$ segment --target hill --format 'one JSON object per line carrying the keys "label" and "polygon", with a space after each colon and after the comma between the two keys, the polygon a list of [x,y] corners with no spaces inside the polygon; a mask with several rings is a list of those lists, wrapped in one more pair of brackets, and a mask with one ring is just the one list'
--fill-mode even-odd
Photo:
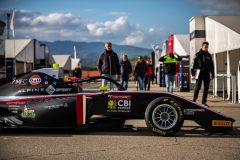
{"label": "hill", "polygon": [[[43,43],[50,47],[49,48],[50,54],[68,54],[73,56],[74,54],[73,46],[75,46],[76,47],[77,57],[81,59],[82,66],[87,67],[95,67],[99,56],[104,50],[104,43],[102,42],[84,42],[64,41],[57,41],[51,42],[44,41],[40,42]],[[142,55],[142,56],[147,55],[148,55],[153,51],[150,49],[142,48],[133,46],[125,45],[119,45],[113,44],[113,50],[118,53],[119,58],[121,58],[122,53],[126,53],[129,57],[129,58],[133,58]]]}

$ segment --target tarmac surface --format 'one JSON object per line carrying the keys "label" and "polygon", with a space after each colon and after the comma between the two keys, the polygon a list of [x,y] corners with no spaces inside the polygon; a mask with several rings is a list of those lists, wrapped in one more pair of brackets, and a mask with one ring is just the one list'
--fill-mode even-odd
{"label": "tarmac surface", "polygon": [[[44,159],[49,160],[55,159],[62,160],[70,159],[93,160],[95,159],[100,160],[110,159],[119,160],[147,160],[151,159],[155,160],[164,159],[170,160],[174,159],[181,160],[193,160],[197,159],[212,160],[240,160],[240,104],[233,104],[229,101],[223,101],[221,97],[213,97],[210,93],[207,100],[211,110],[212,109],[220,112],[235,119],[234,127],[232,132],[215,134],[207,132],[198,126],[195,122],[189,121],[185,121],[181,130],[175,136],[169,137],[163,137],[152,134],[146,127],[144,120],[128,120],[126,123],[138,127],[138,131],[86,131],[60,130],[28,130],[26,131],[20,130],[0,131],[0,160],[40,160]],[[194,92],[180,92],[175,88],[174,93],[191,100]],[[158,91],[165,91],[165,88],[157,85],[152,85],[151,90]],[[129,85],[129,90],[136,90],[135,84],[131,81]],[[202,93],[199,93],[199,99],[201,100]]]}

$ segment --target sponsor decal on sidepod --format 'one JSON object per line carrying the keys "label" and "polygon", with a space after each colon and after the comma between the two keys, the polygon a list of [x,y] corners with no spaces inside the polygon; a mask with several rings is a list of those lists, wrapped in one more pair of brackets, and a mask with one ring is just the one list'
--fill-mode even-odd
{"label": "sponsor decal on sidepod", "polygon": [[30,77],[29,82],[31,85],[37,85],[41,83],[41,77],[38,75],[34,75]]}

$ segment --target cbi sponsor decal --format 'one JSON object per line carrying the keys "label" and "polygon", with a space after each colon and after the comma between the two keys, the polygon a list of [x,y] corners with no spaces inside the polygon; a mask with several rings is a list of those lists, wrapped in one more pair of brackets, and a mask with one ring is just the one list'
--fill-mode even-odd
{"label": "cbi sponsor decal", "polygon": [[115,110],[117,105],[117,102],[113,100],[108,100],[108,109]]}
{"label": "cbi sponsor decal", "polygon": [[34,75],[30,77],[29,82],[31,85],[37,85],[41,83],[41,77],[38,75]]}
{"label": "cbi sponsor decal", "polygon": [[231,121],[221,120],[212,120],[212,126],[225,127],[231,127],[232,126],[232,122]]}
{"label": "cbi sponsor decal", "polygon": [[131,112],[131,96],[129,95],[108,95],[107,108],[107,112],[122,112],[127,113]]}
{"label": "cbi sponsor decal", "polygon": [[36,116],[35,111],[31,109],[30,109],[25,105],[23,109],[22,108],[22,113],[19,115],[23,118],[35,118]]}
{"label": "cbi sponsor decal", "polygon": [[16,86],[26,86],[27,85],[28,79],[14,79],[12,83],[13,84]]}

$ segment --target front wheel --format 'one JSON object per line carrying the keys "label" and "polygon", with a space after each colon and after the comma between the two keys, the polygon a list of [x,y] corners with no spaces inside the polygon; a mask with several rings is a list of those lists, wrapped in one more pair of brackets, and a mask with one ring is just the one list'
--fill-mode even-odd
{"label": "front wheel", "polygon": [[148,128],[154,133],[163,136],[168,136],[173,135],[177,132],[179,131],[183,124],[184,120],[183,108],[182,107],[177,101],[169,97],[161,97],[163,98],[158,98],[152,101],[148,106],[145,112],[145,120]]}

